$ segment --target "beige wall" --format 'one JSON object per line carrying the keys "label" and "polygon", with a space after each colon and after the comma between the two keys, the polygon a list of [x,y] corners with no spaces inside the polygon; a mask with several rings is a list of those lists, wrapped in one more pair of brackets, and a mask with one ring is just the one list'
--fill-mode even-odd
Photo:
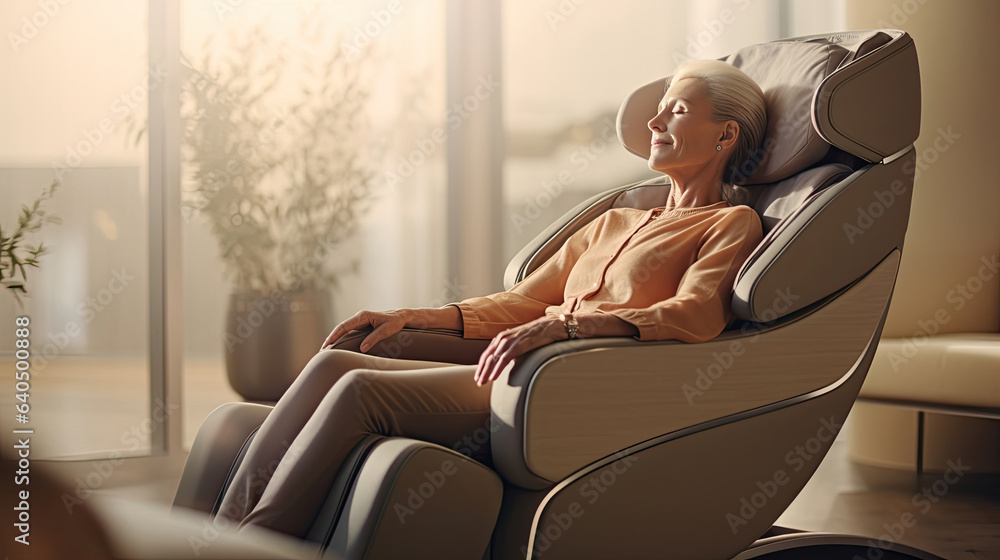
{"label": "beige wall", "polygon": [[[884,337],[911,337],[920,332],[933,333],[939,325],[941,332],[997,332],[1000,328],[1000,273],[984,265],[1000,255],[1000,105],[997,98],[1000,91],[1000,66],[996,39],[1000,13],[1000,3],[993,0],[846,0],[848,29],[895,28],[909,32],[916,44],[921,72],[922,100],[921,133],[916,145],[921,170],[918,165],[904,255]],[[964,295],[957,285],[965,286]]]}

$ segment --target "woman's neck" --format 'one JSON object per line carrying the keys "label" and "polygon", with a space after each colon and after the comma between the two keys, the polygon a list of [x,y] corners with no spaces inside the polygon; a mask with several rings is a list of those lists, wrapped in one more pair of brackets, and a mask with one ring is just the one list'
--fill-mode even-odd
{"label": "woman's neck", "polygon": [[721,179],[710,181],[683,181],[671,177],[671,190],[665,206],[667,211],[683,208],[694,208],[706,206],[722,201],[721,188]]}

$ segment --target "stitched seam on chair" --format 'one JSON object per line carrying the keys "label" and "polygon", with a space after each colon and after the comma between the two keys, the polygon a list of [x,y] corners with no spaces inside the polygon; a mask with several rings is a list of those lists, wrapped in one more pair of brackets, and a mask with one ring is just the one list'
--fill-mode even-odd
{"label": "stitched seam on chair", "polygon": [[211,516],[216,516],[223,500],[229,489],[239,465],[242,463],[251,441],[259,430],[261,426],[257,426],[246,438],[232,464],[225,480],[224,480],[222,489],[217,497],[212,509]]}
{"label": "stitched seam on chair", "polygon": [[[327,530],[321,546],[321,552],[325,553],[330,543],[341,518],[349,496],[354,487],[361,470],[362,466],[377,443],[383,440],[378,439],[365,447],[361,452],[356,462],[352,465],[352,469],[345,484],[343,494],[340,498],[339,502],[331,523]],[[330,486],[336,481],[336,476]]]}

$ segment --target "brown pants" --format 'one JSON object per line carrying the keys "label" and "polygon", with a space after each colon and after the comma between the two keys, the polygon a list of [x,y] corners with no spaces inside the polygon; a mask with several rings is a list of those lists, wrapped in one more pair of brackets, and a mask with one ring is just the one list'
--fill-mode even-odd
{"label": "brown pants", "polygon": [[491,382],[478,387],[472,378],[477,366],[425,361],[382,358],[341,350],[322,350],[310,361],[263,422],[222,501],[218,516],[240,522],[239,528],[252,524],[303,538],[327,495],[333,480],[350,451],[369,434],[414,438],[454,449],[474,435],[481,441],[483,429],[489,427]]}

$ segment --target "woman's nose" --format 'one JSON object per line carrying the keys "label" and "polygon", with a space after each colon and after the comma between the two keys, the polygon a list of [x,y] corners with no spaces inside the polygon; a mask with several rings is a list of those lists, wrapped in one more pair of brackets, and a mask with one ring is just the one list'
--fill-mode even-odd
{"label": "woman's nose", "polygon": [[653,132],[662,132],[666,130],[665,116],[663,111],[659,111],[647,124],[648,128]]}

